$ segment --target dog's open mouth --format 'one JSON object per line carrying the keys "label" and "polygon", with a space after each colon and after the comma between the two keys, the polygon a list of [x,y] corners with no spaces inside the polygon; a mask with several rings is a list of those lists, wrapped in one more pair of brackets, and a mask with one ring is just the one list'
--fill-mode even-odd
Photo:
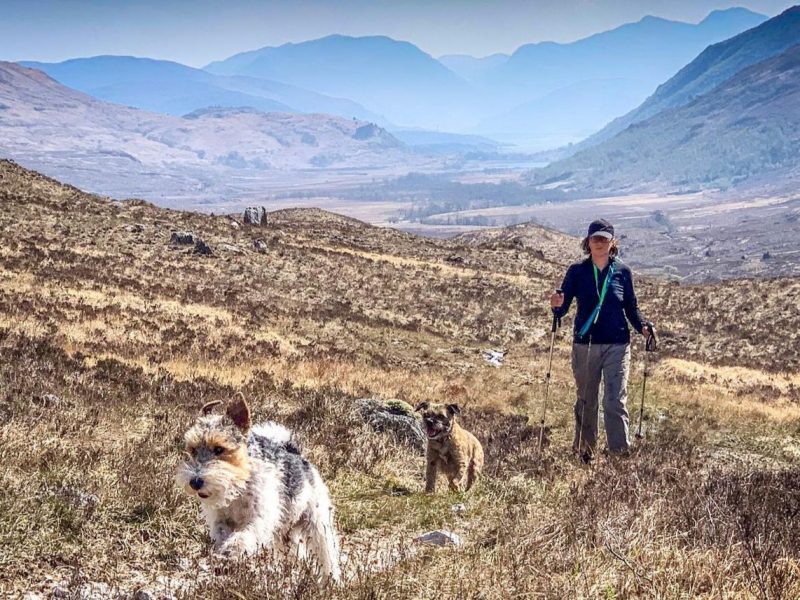
{"label": "dog's open mouth", "polygon": [[426,429],[426,433],[429,438],[434,438],[438,436],[438,435],[442,433],[442,430],[433,427],[427,426]]}
{"label": "dog's open mouth", "polygon": [[205,492],[198,492],[198,496],[202,499],[207,499],[211,495]]}

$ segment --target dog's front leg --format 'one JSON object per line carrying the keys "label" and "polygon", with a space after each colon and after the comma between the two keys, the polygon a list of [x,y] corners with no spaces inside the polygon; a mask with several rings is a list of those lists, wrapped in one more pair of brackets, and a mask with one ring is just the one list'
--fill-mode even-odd
{"label": "dog's front leg", "polygon": [[217,553],[227,558],[240,558],[254,554],[264,545],[264,541],[259,539],[257,526],[248,526],[238,530],[232,531],[229,536],[222,540],[217,549]]}
{"label": "dog's front leg", "polygon": [[429,452],[426,458],[427,462],[426,467],[426,481],[425,492],[429,494],[435,493],[436,484],[436,480],[438,472],[438,459],[436,456]]}
{"label": "dog's front leg", "polygon": [[449,489],[454,492],[461,492],[464,488],[464,483],[466,478],[466,474],[467,470],[461,466],[449,477]]}
{"label": "dog's front leg", "polygon": [[224,543],[227,538],[231,536],[232,530],[224,521],[213,521],[213,518],[210,522],[210,535],[215,551],[218,551]]}

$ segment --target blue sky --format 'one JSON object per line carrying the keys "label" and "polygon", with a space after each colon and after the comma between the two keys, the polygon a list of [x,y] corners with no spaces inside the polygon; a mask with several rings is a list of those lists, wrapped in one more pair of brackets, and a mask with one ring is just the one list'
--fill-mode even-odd
{"label": "blue sky", "polygon": [[549,40],[568,42],[636,20],[648,14],[681,21],[698,22],[712,10],[740,5],[772,17],[794,3],[778,0],[511,0],[504,1],[470,0],[157,0],[0,0],[0,60],[25,60],[58,61],[74,57],[104,54],[126,54],[173,60],[197,67],[245,50],[317,38],[333,33],[352,35],[384,35],[411,42],[435,56],[454,53],[483,56],[497,52],[509,53],[524,43]]}

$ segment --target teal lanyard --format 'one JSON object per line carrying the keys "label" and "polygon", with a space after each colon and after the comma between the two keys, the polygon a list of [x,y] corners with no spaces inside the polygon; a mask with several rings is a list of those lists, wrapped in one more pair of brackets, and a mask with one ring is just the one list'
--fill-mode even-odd
{"label": "teal lanyard", "polygon": [[604,280],[602,291],[602,293],[600,289],[598,278],[600,271],[593,262],[593,269],[597,292],[600,304],[602,305],[605,295],[607,287],[606,283],[612,271],[611,267]]}
{"label": "teal lanyard", "polygon": [[614,272],[614,267],[613,263],[609,265],[608,270],[601,291],[599,287],[599,271],[593,262],[593,269],[596,286],[596,290],[598,294],[599,300],[597,305],[590,316],[581,328],[578,335],[583,338],[588,332],[591,326],[597,322],[609,285],[610,280]]}

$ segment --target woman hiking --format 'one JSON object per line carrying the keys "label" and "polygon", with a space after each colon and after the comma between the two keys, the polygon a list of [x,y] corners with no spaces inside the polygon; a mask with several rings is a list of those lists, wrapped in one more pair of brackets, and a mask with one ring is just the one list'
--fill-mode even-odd
{"label": "woman hiking", "polygon": [[555,315],[560,318],[568,312],[573,299],[577,299],[577,315],[575,319],[572,355],[572,368],[576,383],[577,399],[574,409],[576,423],[573,449],[587,463],[594,457],[598,432],[598,396],[601,377],[604,383],[603,406],[608,449],[611,454],[626,454],[629,448],[629,416],[626,408],[630,353],[629,322],[637,332],[647,337],[656,335],[653,325],[643,320],[638,308],[631,270],[617,258],[618,245],[613,226],[606,220],[601,219],[592,222],[581,244],[587,259],[569,266],[560,289],[551,293],[550,304]]}

